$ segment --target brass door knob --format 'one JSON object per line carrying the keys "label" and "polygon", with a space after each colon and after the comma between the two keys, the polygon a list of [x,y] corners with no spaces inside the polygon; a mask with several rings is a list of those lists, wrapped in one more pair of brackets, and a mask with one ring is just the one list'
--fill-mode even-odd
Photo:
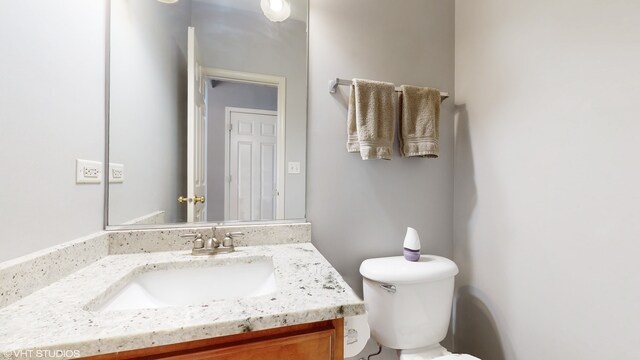
{"label": "brass door knob", "polygon": [[185,203],[190,202],[191,200],[190,198],[186,198],[182,196],[181,195],[178,199],[178,202],[182,204]]}
{"label": "brass door knob", "polygon": [[201,197],[194,196],[193,199],[194,203],[198,204],[197,203],[199,202],[204,204],[205,202],[205,197],[203,196],[199,196]]}

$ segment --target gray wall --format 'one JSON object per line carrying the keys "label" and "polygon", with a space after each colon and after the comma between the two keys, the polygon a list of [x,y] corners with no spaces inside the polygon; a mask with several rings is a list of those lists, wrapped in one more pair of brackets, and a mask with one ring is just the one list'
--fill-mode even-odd
{"label": "gray wall", "polygon": [[225,107],[238,107],[277,111],[277,87],[253,84],[228,82],[218,82],[215,88],[211,88],[211,81],[208,81],[208,90],[207,99],[208,103],[207,144],[207,192],[208,196],[207,215],[209,221],[217,221],[224,220],[224,186],[225,164]]}
{"label": "gray wall", "polygon": [[[445,101],[442,117],[442,157],[436,161],[420,159],[365,162],[344,151],[347,89],[334,96],[327,94],[326,83],[332,77],[362,77],[410,84],[436,86],[453,93],[453,3],[438,0],[370,1],[311,0],[311,35],[308,208],[316,245],[359,292],[358,264],[366,257],[399,254],[405,226],[415,226],[421,233],[425,252],[451,256],[451,236],[454,240],[454,257],[461,268],[454,326],[457,350],[473,353],[485,359],[635,359],[640,309],[638,258],[640,179],[635,153],[640,124],[635,116],[640,57],[636,42],[639,6],[636,2],[459,0],[456,5],[456,93],[458,108],[456,137],[455,230],[452,219],[452,100]],[[79,0],[0,2],[0,32],[3,36],[2,77],[0,84],[0,162],[4,169],[0,181],[0,261],[5,260],[99,230],[102,225],[102,187],[74,184],[75,158],[102,160],[104,129],[104,2]]]}
{"label": "gray wall", "polygon": [[313,242],[355,290],[361,291],[361,278],[358,271],[361,261],[367,258],[400,254],[407,225],[416,228],[421,236],[423,253],[452,256],[453,142],[453,100],[443,102],[441,120],[441,151],[439,159],[401,158],[396,145],[392,161],[363,161],[358,154],[346,153],[346,122],[349,87],[341,87],[336,95],[329,94],[327,84],[330,78],[365,78],[404,84],[436,87],[453,94],[454,80],[454,7],[452,2],[432,0],[408,0],[400,2],[361,0],[348,1],[332,0],[312,0],[310,15],[310,69],[308,153],[308,179],[307,204],[309,220],[313,223]]}
{"label": "gray wall", "polygon": [[456,99],[458,104],[455,170],[455,260],[462,269],[458,281],[456,348],[488,360],[514,359],[523,360],[555,359],[572,360],[609,359],[637,360],[640,329],[640,189],[640,168],[637,155],[640,130],[637,105],[640,94],[640,50],[639,44],[640,3],[633,1],[554,1],[458,0],[456,4]]}
{"label": "gray wall", "polygon": [[165,220],[171,223],[186,219],[186,207],[175,200],[186,192],[186,114],[187,64],[186,57],[187,31],[191,18],[191,2],[183,1],[169,5],[153,0],[111,0],[110,99],[110,162],[121,163],[125,166],[124,183],[110,185],[109,204],[109,225],[117,225],[158,210],[165,211]]}
{"label": "gray wall", "polygon": [[85,235],[102,228],[103,191],[101,185],[75,185],[75,158],[103,161],[104,135],[104,103],[105,13],[106,5],[104,1],[63,0],[59,1],[0,1],[0,32],[2,39],[0,66],[2,73],[0,84],[0,163],[2,167],[0,181],[0,262]]}
{"label": "gray wall", "polygon": [[[301,163],[301,174],[285,174],[285,219],[305,218],[305,204],[303,196],[290,196],[286,194],[303,194],[305,190],[306,146],[306,90],[307,86],[306,63],[306,23],[293,18],[281,23],[275,23],[268,20],[259,9],[259,1],[255,1],[255,11],[249,11],[220,7],[213,4],[194,2],[192,23],[198,36],[204,66],[286,77],[286,162],[296,161]],[[294,5],[305,5],[303,0]]]}
{"label": "gray wall", "polygon": [[[423,252],[452,257],[453,198],[453,98],[444,102],[441,114],[441,150],[439,159],[401,158],[396,145],[392,161],[374,160],[365,162],[356,154],[346,152],[346,124],[349,87],[340,86],[337,95],[328,94],[327,82],[336,77],[349,79],[355,77],[422,86],[432,86],[454,94],[454,3],[449,1],[423,0],[387,1],[382,0],[312,0],[310,8],[310,64],[307,209],[309,219],[313,225],[313,243],[357,292],[362,293],[359,265],[365,258],[400,255],[407,225],[416,228],[420,234]],[[386,348],[382,354],[385,359],[397,359],[395,352]],[[363,353],[373,353],[376,349],[371,340]]]}

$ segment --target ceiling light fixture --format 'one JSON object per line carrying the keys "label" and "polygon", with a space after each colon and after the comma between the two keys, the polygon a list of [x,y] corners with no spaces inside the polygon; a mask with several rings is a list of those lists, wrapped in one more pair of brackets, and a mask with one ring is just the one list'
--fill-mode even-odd
{"label": "ceiling light fixture", "polygon": [[264,14],[270,21],[277,22],[281,22],[285,20],[290,17],[291,11],[290,4],[289,0],[261,0],[261,7]]}

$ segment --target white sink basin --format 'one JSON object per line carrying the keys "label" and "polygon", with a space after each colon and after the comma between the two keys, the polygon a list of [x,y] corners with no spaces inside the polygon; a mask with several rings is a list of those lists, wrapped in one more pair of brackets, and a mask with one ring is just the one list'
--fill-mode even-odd
{"label": "white sink basin", "polygon": [[96,311],[106,311],[175,306],[204,305],[216,300],[252,297],[264,295],[275,292],[277,288],[275,279],[273,263],[269,258],[261,261],[246,263],[237,263],[214,266],[156,270],[145,272],[136,276],[118,292],[110,297],[98,307]]}

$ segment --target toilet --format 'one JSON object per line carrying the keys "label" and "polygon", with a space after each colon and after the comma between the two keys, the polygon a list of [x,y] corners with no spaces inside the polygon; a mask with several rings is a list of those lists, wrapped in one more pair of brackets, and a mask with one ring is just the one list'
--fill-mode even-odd
{"label": "toilet", "polygon": [[400,360],[480,360],[474,356],[463,354],[452,354],[439,344],[446,336],[450,319],[454,287],[454,278],[458,271],[456,264],[447,258],[431,255],[421,255],[418,261],[408,261],[402,256],[367,259],[360,265],[360,272],[363,277],[364,298],[371,330],[371,334],[380,345],[397,350]]}

